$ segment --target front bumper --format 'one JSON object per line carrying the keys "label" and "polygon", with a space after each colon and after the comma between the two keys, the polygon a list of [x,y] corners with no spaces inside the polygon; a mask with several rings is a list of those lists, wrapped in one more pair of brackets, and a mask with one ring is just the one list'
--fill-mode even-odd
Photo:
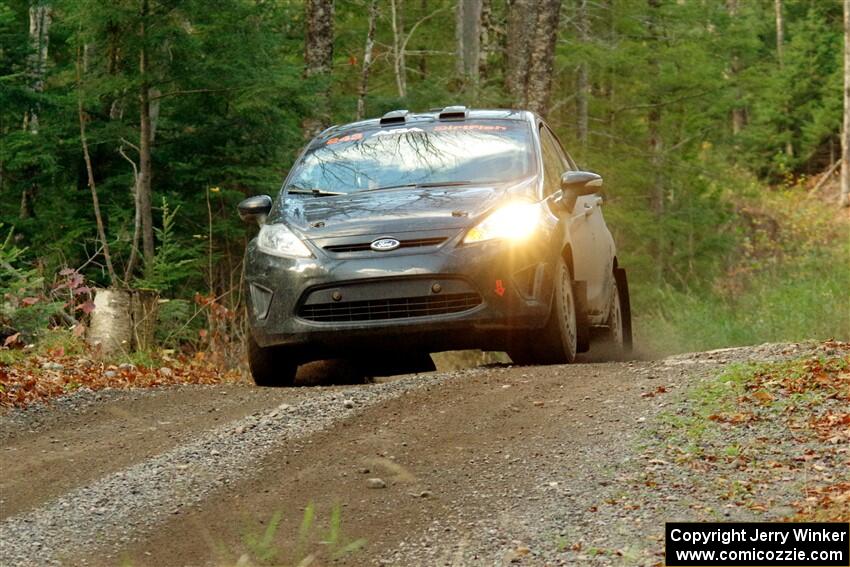
{"label": "front bumper", "polygon": [[[470,348],[505,349],[514,337],[545,325],[550,310],[552,270],[558,251],[548,244],[558,239],[540,238],[521,246],[498,241],[467,245],[458,244],[463,235],[458,233],[439,246],[430,248],[336,255],[311,245],[316,257],[303,259],[280,258],[260,252],[253,240],[248,246],[245,275],[248,284],[249,320],[252,334],[260,346],[288,345],[305,359],[391,349],[403,351],[417,350],[430,352]],[[347,320],[332,320],[345,304],[355,306]],[[388,316],[381,309],[394,313],[404,312],[401,317]]]}

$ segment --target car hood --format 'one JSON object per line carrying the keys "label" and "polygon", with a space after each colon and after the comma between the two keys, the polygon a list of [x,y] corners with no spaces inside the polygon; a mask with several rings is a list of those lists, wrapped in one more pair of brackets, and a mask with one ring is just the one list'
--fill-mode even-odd
{"label": "car hood", "polygon": [[464,186],[454,187],[402,188],[364,192],[338,196],[316,197],[305,195],[288,195],[268,222],[283,222],[301,232],[309,238],[383,234],[394,234],[400,232],[460,228],[468,226],[471,220],[484,213],[505,197],[510,188],[495,186]]}

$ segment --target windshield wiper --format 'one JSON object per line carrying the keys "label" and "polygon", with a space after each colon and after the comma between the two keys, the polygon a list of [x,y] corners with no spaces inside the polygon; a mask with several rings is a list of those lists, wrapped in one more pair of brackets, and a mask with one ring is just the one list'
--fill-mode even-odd
{"label": "windshield wiper", "polygon": [[444,182],[434,182],[410,183],[387,186],[359,191],[360,193],[365,192],[387,190],[401,188],[422,188],[445,187],[469,185],[473,184],[473,181],[448,181]]}
{"label": "windshield wiper", "polygon": [[316,196],[333,196],[344,195],[347,193],[341,192],[334,192],[317,189],[292,188],[287,190],[287,193],[294,194],[304,194]]}

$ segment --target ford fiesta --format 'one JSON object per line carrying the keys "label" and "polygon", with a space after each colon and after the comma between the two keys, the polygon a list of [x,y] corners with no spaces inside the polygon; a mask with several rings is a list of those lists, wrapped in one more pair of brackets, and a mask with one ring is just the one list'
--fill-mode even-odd
{"label": "ford fiesta", "polygon": [[257,385],[291,385],[298,365],[325,358],[349,358],[375,374],[426,369],[431,364],[429,353],[447,350],[476,349],[505,351],[519,364],[570,363],[577,353],[588,349],[592,329],[621,352],[631,347],[630,306],[625,272],[618,264],[615,246],[602,214],[602,177],[579,169],[547,125],[531,111],[448,109],[424,113],[393,111],[380,118],[329,128],[311,141],[296,162],[276,199],[264,195],[248,198],[237,206],[242,219],[259,222],[259,234],[248,244],[245,264],[250,332],[247,357]]}

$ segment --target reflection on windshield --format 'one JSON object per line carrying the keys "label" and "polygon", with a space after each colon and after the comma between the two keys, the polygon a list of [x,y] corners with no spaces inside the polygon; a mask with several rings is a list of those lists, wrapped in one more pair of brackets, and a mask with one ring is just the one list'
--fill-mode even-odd
{"label": "reflection on windshield", "polygon": [[481,120],[459,124],[429,123],[411,126],[370,130],[327,140],[322,145],[312,149],[303,157],[287,186],[292,190],[348,193],[417,184],[482,184],[501,183],[527,176],[532,166],[528,128],[525,123],[516,121]]}

